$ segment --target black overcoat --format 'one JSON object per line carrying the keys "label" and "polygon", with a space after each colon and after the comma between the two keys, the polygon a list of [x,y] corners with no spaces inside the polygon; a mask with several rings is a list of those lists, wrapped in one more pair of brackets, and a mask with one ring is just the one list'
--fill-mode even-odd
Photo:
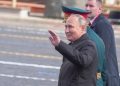
{"label": "black overcoat", "polygon": [[106,67],[107,81],[106,80],[107,85],[105,86],[119,86],[119,75],[118,66],[116,52],[115,41],[113,29],[111,25],[108,21],[103,15],[104,14],[100,14],[94,21],[91,26],[91,27],[102,39],[105,45],[105,51],[106,63]]}
{"label": "black overcoat", "polygon": [[65,43],[62,40],[60,43],[56,48],[56,50],[62,54],[63,56],[63,62],[61,66],[60,73],[59,77],[58,86],[96,86],[96,80],[97,64],[97,52],[95,44],[88,38],[86,34],[84,34],[81,38],[72,43],[69,44],[69,45]]}

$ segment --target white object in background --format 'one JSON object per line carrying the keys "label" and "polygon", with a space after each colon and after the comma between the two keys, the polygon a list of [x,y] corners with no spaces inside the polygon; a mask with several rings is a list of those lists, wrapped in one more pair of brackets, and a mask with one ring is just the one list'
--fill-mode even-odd
{"label": "white object in background", "polygon": [[117,0],[106,0],[106,5],[114,5],[116,1]]}
{"label": "white object in background", "polygon": [[20,13],[20,17],[23,18],[27,18],[28,16],[28,11],[29,13],[28,9],[21,9]]}

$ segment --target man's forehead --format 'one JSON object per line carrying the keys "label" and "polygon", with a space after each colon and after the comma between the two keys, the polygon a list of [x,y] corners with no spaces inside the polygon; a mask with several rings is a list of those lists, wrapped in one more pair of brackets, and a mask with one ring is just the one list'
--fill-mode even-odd
{"label": "man's forehead", "polygon": [[77,23],[74,19],[70,18],[72,19],[67,19],[66,23],[64,24],[67,25],[72,25],[72,26],[76,24]]}
{"label": "man's forehead", "polygon": [[97,6],[97,4],[96,0],[88,0],[86,4],[86,6],[95,7]]}
{"label": "man's forehead", "polygon": [[68,18],[65,24],[67,26],[75,26],[79,24],[78,20],[73,19],[69,19],[68,21]]}
{"label": "man's forehead", "polygon": [[70,24],[71,25],[75,23],[73,22],[76,22],[71,19],[70,19],[66,21],[66,25]]}
{"label": "man's forehead", "polygon": [[72,23],[77,21],[78,19],[74,14],[72,15],[70,15],[67,20],[66,22],[67,22],[71,23],[72,21]]}

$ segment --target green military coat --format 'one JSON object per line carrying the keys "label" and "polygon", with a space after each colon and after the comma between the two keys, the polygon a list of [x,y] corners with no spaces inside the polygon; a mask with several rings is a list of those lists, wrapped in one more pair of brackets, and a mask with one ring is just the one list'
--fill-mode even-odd
{"label": "green military coat", "polygon": [[106,76],[105,71],[105,64],[104,66],[105,62],[105,46],[103,41],[93,30],[89,27],[88,26],[87,31],[88,36],[93,42],[94,40],[95,45],[96,44],[98,55],[98,65],[97,72],[100,72],[101,74],[101,78],[97,79],[97,86],[105,86],[105,74]]}

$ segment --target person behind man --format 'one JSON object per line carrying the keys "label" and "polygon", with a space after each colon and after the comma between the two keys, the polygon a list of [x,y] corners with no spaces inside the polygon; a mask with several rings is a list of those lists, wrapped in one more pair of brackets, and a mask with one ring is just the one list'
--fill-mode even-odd
{"label": "person behind man", "polygon": [[57,51],[63,55],[63,62],[61,66],[60,73],[59,77],[58,86],[96,86],[96,81],[97,63],[97,53],[95,44],[89,39],[86,33],[86,23],[85,18],[77,14],[71,14],[69,18],[66,20],[65,27],[65,33],[67,38],[70,42],[71,43],[67,44],[60,39],[58,35],[54,32],[50,30],[49,29],[49,33],[52,35],[49,38],[51,42]]}
{"label": "person behind man", "polygon": [[[96,44],[98,55],[98,59],[97,74],[97,83],[96,81],[97,86],[105,86],[106,83],[104,82],[106,81],[105,74],[106,76],[105,71],[105,46],[103,40],[91,29],[90,28],[88,25],[87,30],[87,34],[89,38],[90,39]],[[90,11],[85,10],[83,9],[71,7],[62,6],[62,10],[63,10],[65,16],[64,17],[64,23],[66,19],[72,14],[78,14],[82,16],[87,20],[87,17],[90,12]]]}
{"label": "person behind man", "polygon": [[112,27],[112,26],[104,16],[102,13],[102,0],[87,0],[86,5],[86,10],[88,10],[92,12],[87,16],[90,18],[91,28],[103,39],[105,46],[106,51],[105,49],[106,65],[106,71],[107,77],[106,86],[118,86],[120,85],[119,80],[119,74],[117,60],[116,51],[115,42],[114,33]]}

